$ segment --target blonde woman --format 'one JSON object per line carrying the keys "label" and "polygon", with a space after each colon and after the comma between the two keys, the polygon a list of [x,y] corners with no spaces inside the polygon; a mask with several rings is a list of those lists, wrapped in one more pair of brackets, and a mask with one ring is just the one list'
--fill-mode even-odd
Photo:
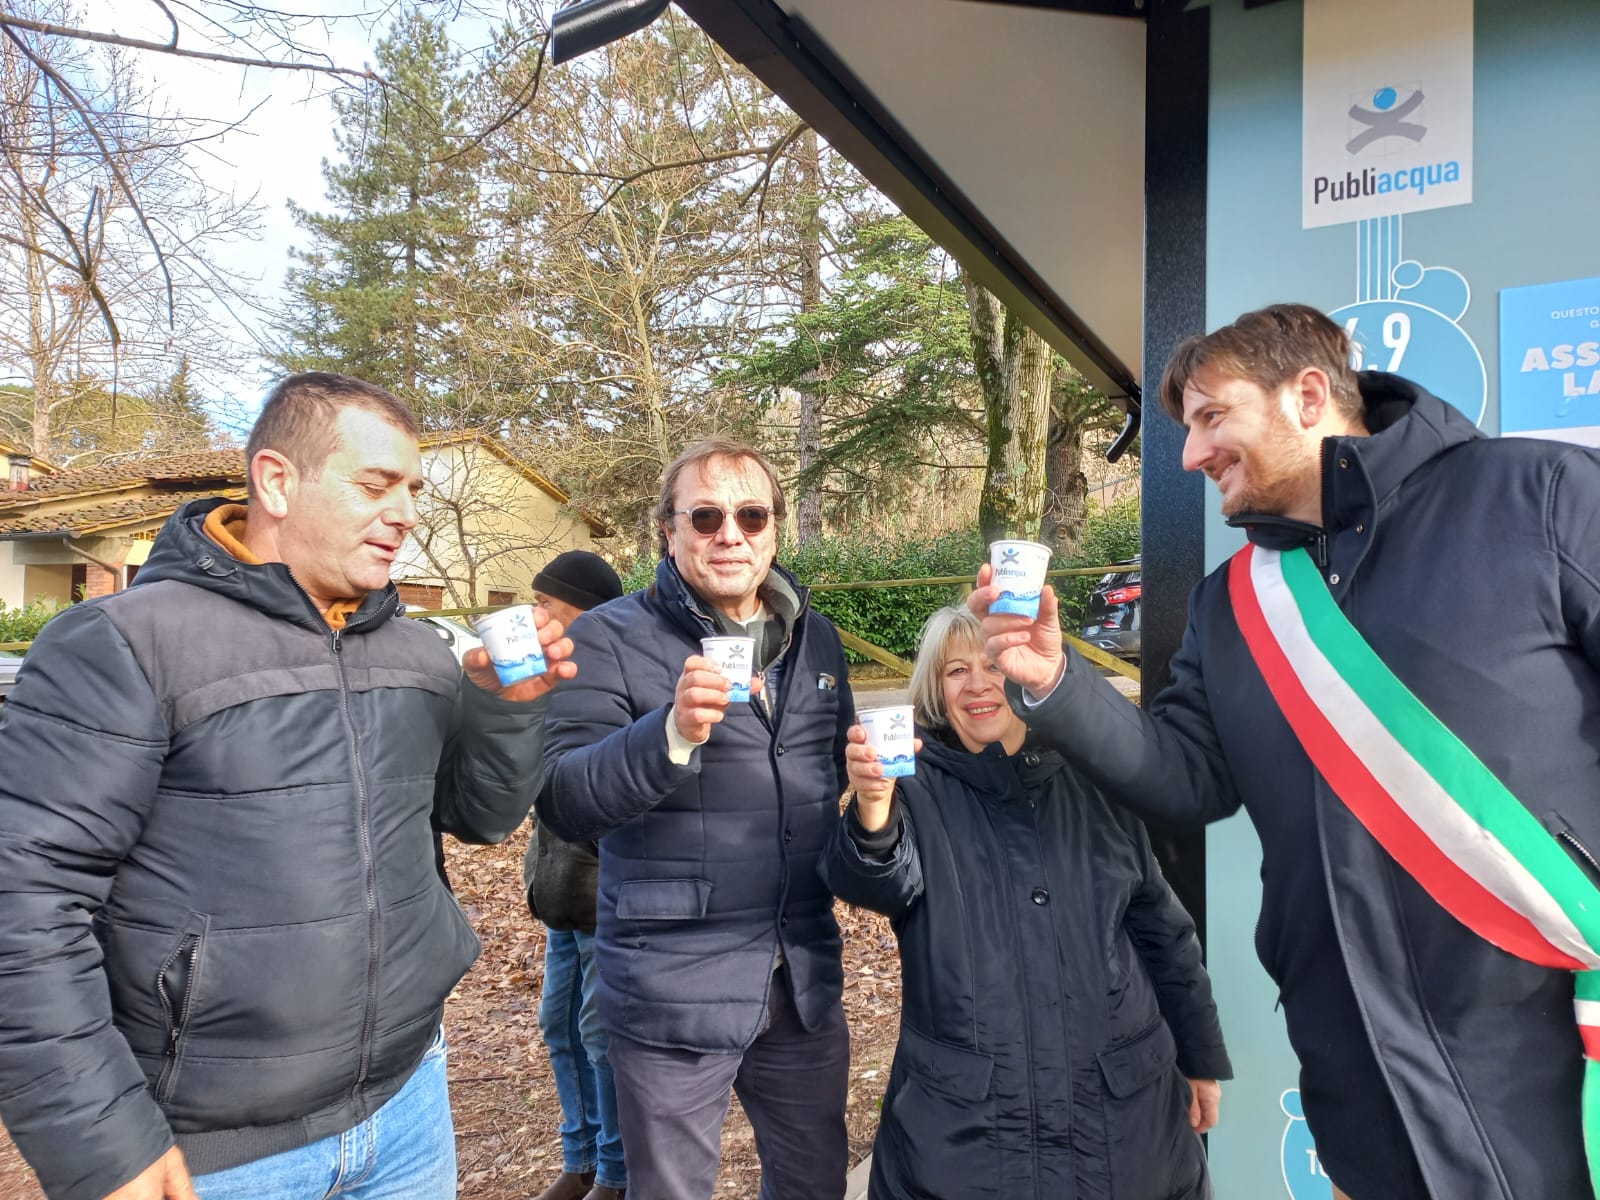
{"label": "blonde woman", "polygon": [[1221,1080],[1231,1071],[1193,923],[1158,871],[1142,826],[1107,803],[1047,745],[1037,744],[1004,695],[1004,677],[984,653],[981,624],[964,606],[936,611],[923,630],[910,688],[922,739],[914,777],[885,780],[859,726],[851,730],[846,763],[854,794],[821,868],[837,897],[890,916],[900,942],[904,995],[900,1036],[876,1142],[869,1195],[874,1200],[1201,1200],[1212,1195],[1200,1135],[1217,1120]]}

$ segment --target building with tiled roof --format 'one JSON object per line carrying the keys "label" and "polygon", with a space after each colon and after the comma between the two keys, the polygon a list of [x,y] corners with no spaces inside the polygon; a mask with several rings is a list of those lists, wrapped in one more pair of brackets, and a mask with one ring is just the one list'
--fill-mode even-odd
{"label": "building with tiled roof", "polygon": [[[242,450],[234,449],[125,460],[117,464],[57,470],[12,448],[0,447],[14,466],[25,459],[21,489],[0,491],[0,601],[12,606],[43,598],[64,604],[78,598],[109,593],[127,585],[146,558],[154,535],[178,507],[197,496],[222,495],[243,500],[247,475]],[[16,489],[19,471],[8,472]]]}

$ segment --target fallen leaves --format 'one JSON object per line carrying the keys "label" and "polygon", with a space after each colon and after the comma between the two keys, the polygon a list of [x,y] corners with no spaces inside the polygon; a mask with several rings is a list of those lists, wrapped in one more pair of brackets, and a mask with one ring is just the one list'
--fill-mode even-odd
{"label": "fallen leaves", "polygon": [[[528,913],[520,873],[529,828],[498,846],[466,846],[446,839],[447,868],[458,898],[484,943],[483,955],[446,1002],[446,1018],[461,1200],[528,1200],[561,1171],[560,1111],[536,1016],[543,977],[543,928]],[[853,1163],[869,1151],[898,1031],[900,996],[898,957],[892,932],[884,918],[840,905],[838,915],[844,942],[844,1007],[851,1031],[851,1077],[846,1114]],[[757,1200],[760,1167],[750,1126],[735,1100],[724,1129],[722,1166],[717,1188],[718,1200]],[[30,1172],[0,1129],[0,1200],[44,1200]]]}

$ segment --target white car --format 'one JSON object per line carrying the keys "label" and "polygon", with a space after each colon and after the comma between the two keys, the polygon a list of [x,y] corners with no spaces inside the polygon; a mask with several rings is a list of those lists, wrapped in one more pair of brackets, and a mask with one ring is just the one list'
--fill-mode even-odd
{"label": "white car", "polygon": [[468,650],[481,646],[482,642],[464,619],[434,615],[428,610],[407,605],[405,615],[430,627],[445,641],[459,662]]}
{"label": "white car", "polygon": [[22,665],[23,659],[22,651],[0,651],[0,703],[4,702],[14,685],[17,673]]}

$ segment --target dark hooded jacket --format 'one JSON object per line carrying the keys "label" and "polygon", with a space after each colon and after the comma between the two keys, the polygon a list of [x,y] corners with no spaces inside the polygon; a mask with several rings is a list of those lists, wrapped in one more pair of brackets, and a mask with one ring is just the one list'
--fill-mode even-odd
{"label": "dark hooded jacket", "polygon": [[553,694],[545,748],[548,785],[538,800],[539,819],[566,840],[601,840],[596,943],[598,1008],[610,1031],[647,1044],[713,1053],[742,1051],[756,1038],[767,1013],[768,993],[781,950],[802,1024],[813,1030],[841,1002],[841,941],[832,901],[816,870],[844,792],[843,749],[854,711],[842,648],[832,623],[810,609],[805,589],[774,565],[762,593],[781,620],[782,634],[758,651],[766,686],[750,703],[733,704],[686,766],[670,760],[665,723],[686,658],[700,652],[700,639],[724,632],[667,558],[659,564],[655,585],[579,616],[570,630],[581,675]]}
{"label": "dark hooded jacket", "polygon": [[1109,805],[1053,752],[1031,742],[1015,757],[995,743],[976,755],[926,734],[914,776],[899,781],[891,823],[882,834],[864,835],[851,807],[822,862],[825,877],[839,898],[889,915],[899,939],[903,989],[900,1037],[874,1148],[870,1195],[878,1200],[1195,1200],[1210,1195],[1203,1147],[1188,1123],[1189,1078],[1229,1079],[1231,1071],[1193,923],[1162,877],[1138,819]]}
{"label": "dark hooded jacket", "polygon": [[524,819],[539,782],[544,703],[506,703],[466,682],[448,649],[425,627],[401,618],[395,587],[372,593],[335,633],[282,564],[246,565],[223,552],[201,529],[217,499],[187,503],[166,525],[132,588],[57,615],[37,638],[0,720],[0,1114],[52,1200],[98,1200],[159,1158],[177,1140],[193,1173],[210,1172],[310,1143],[355,1126],[400,1089],[435,1038],[445,997],[477,956],[479,943],[435,869],[432,825],[472,841],[502,840]]}
{"label": "dark hooded jacket", "polygon": [[[1302,1063],[1302,1103],[1324,1167],[1351,1196],[1404,1200],[1579,1200],[1592,1196],[1580,1127],[1583,1064],[1570,973],[1533,966],[1500,951],[1459,924],[1393,862],[1313,769],[1249,655],[1232,611],[1224,566],[1198,585],[1171,683],[1141,714],[1073,654],[1061,685],[1027,716],[1113,798],[1160,823],[1197,825],[1246,808],[1263,843],[1263,905],[1256,940],[1259,958],[1279,987],[1290,1039]],[[1487,440],[1454,409],[1399,377],[1365,372],[1360,378],[1370,436],[1327,439],[1322,456],[1324,527],[1239,518],[1252,540],[1275,546],[1307,544],[1340,607],[1399,679],[1472,750],[1588,871],[1600,850],[1600,453],[1570,445],[1529,439]]]}

